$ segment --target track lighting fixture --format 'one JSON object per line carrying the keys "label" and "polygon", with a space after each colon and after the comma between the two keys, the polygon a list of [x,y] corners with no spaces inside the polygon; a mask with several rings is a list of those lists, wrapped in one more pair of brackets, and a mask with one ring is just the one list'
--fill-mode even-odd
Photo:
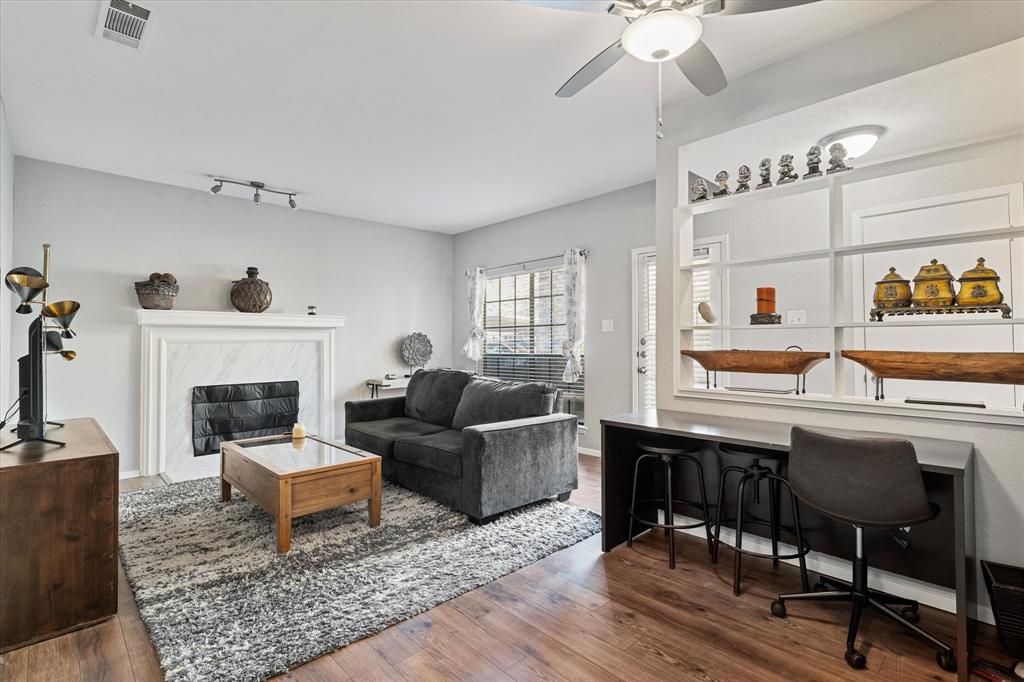
{"label": "track lighting fixture", "polygon": [[210,192],[215,195],[221,191],[225,183],[247,187],[255,190],[253,197],[253,201],[256,206],[262,205],[262,197],[261,193],[270,193],[288,197],[288,206],[293,210],[297,210],[298,205],[294,198],[299,194],[291,190],[269,188],[263,182],[257,181],[240,181],[223,178],[214,177],[213,179],[216,184],[211,187]]}

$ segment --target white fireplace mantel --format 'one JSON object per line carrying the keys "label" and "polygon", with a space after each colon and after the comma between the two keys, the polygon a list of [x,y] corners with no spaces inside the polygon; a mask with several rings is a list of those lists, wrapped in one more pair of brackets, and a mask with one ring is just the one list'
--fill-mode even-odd
{"label": "white fireplace mantel", "polygon": [[312,315],[251,313],[215,311],[163,310],[138,309],[136,313],[138,324],[142,326],[227,327],[263,327],[330,329],[343,327],[347,318],[343,316],[328,316]]}
{"label": "white fireplace mantel", "polygon": [[193,386],[297,379],[300,384],[300,417],[314,432],[329,438],[334,438],[335,331],[345,325],[346,317],[334,316],[242,313],[238,312],[170,310],[137,310],[136,317],[141,330],[140,461],[143,475],[165,474],[173,480],[215,475],[219,469],[219,456],[191,456],[191,391]]}

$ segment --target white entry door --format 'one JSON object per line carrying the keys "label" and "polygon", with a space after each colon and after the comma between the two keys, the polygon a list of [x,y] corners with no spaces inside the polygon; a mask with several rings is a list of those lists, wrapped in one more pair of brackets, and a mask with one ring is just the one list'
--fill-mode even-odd
{"label": "white entry door", "polygon": [[633,410],[647,409],[656,407],[656,318],[657,313],[656,300],[656,254],[654,246],[633,250],[633,377]]}

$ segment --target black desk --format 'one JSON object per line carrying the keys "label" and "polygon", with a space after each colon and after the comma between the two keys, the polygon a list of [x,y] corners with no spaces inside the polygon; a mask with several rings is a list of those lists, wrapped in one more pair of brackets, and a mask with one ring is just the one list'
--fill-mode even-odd
{"label": "black desk", "polygon": [[[902,550],[885,531],[865,532],[865,548],[873,567],[956,590],[958,679],[969,679],[969,651],[973,635],[968,628],[973,615],[970,604],[976,603],[973,479],[973,443],[899,435],[914,443],[929,498],[943,509],[937,518],[910,531],[911,549]],[[707,446],[702,453],[710,501],[717,489],[718,454],[714,447],[718,442],[788,452],[791,424],[662,410],[648,410],[602,420],[602,546],[608,552],[627,540],[628,513],[638,440],[663,442],[694,441]],[[851,560],[855,543],[850,529],[807,508],[800,509],[805,535],[814,551]],[[863,437],[896,435],[833,429],[822,429],[839,435]],[[640,497],[658,497],[653,480],[640,481]],[[678,490],[694,492],[692,480],[673,481]],[[637,524],[635,535],[647,530]]]}

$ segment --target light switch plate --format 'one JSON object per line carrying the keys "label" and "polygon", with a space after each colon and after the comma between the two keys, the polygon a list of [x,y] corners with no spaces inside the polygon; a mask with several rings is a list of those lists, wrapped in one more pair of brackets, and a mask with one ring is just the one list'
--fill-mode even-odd
{"label": "light switch plate", "polygon": [[791,310],[787,312],[787,324],[794,325],[799,325],[806,324],[806,311],[802,310]]}
{"label": "light switch plate", "polygon": [[613,319],[602,319],[601,324],[601,328],[602,332],[614,332],[614,324]]}

